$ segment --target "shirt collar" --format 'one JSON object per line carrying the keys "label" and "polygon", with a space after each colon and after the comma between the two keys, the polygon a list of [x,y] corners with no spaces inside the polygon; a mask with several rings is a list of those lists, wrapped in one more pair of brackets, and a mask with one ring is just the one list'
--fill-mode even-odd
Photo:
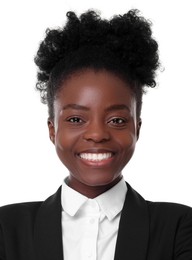
{"label": "shirt collar", "polygon": [[67,180],[67,178],[65,178],[62,185],[61,200],[62,208],[65,212],[71,216],[74,216],[81,207],[88,199],[87,197],[78,192],[71,188],[66,184]]}
{"label": "shirt collar", "polygon": [[90,199],[80,193],[69,187],[66,183],[66,182],[67,177],[63,182],[62,187],[61,198],[62,208],[65,212],[71,216],[75,216],[77,212],[82,206],[86,201],[95,200],[98,204],[102,213],[111,221],[114,217],[120,213],[123,207],[127,190],[127,186],[123,178],[114,186],[112,188],[93,199]]}
{"label": "shirt collar", "polygon": [[127,186],[123,178],[117,183],[117,184],[110,189],[104,193],[95,198],[95,199],[98,203],[102,212],[105,214],[110,221],[117,215],[120,213],[123,207],[127,191]]}

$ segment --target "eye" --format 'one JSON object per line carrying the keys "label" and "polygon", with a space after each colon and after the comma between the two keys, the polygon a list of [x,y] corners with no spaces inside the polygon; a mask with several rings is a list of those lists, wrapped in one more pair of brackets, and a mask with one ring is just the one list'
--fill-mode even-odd
{"label": "eye", "polygon": [[115,118],[111,119],[108,123],[109,123],[116,126],[124,126],[126,124],[127,120],[123,118]]}
{"label": "eye", "polygon": [[72,118],[68,118],[67,121],[74,124],[80,124],[84,122],[80,117],[70,117]]}

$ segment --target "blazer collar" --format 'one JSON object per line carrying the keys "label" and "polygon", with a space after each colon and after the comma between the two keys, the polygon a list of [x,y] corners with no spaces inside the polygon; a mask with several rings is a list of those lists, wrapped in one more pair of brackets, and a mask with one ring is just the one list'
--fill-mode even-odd
{"label": "blazer collar", "polygon": [[[145,260],[146,258],[148,244],[149,234],[149,218],[147,204],[145,200],[135,191],[131,187],[128,183],[128,190],[125,201],[121,216],[115,252],[115,256],[114,260],[125,260],[129,259],[140,260]],[[51,259],[63,260],[62,228],[61,227],[61,186],[56,193],[43,202],[36,217],[34,234],[36,253],[36,259],[39,260],[53,260]]]}
{"label": "blazer collar", "polygon": [[118,235],[117,240],[115,254],[115,260],[125,260],[129,259],[140,260],[145,260],[147,256],[148,243],[149,237],[149,217],[147,204],[145,200],[127,183],[128,190],[124,205],[121,216]]}
{"label": "blazer collar", "polygon": [[62,212],[61,203],[61,186],[55,194],[48,198],[47,200],[43,202],[38,212],[35,223],[34,236],[35,242],[36,260],[51,260],[55,259],[59,260],[63,260],[63,250],[62,239],[61,216],[61,210]]}

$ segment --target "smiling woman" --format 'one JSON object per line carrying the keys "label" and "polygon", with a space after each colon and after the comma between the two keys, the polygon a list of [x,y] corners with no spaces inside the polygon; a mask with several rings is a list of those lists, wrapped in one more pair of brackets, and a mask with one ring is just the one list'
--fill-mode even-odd
{"label": "smiling woman", "polygon": [[121,172],[132,156],[139,133],[141,122],[140,118],[137,118],[136,107],[136,99],[129,85],[118,77],[105,70],[96,71],[88,69],[76,74],[75,72],[68,80],[63,82],[61,88],[54,101],[54,119],[49,119],[48,122],[50,134],[50,138],[55,145],[58,156],[65,166],[69,169],[70,173],[68,180],[68,185],[75,190],[88,197],[93,198],[101,194],[118,182],[122,176]]}
{"label": "smiling woman", "polygon": [[40,92],[42,101],[48,105],[49,114],[48,125],[50,139],[54,145],[59,158],[70,173],[57,192],[45,201],[22,203],[5,206],[0,208],[0,260],[53,260],[95,259],[104,260],[125,260],[129,259],[146,260],[181,260],[192,259],[192,209],[187,206],[171,203],[163,203],[147,201],[132,188],[123,178],[123,170],[132,157],[140,134],[142,99],[146,87],[156,87],[155,74],[159,66],[158,45],[152,36],[151,23],[139,15],[138,10],[131,10],[123,15],[117,15],[109,20],[102,19],[95,11],[88,11],[78,16],[73,12],[67,12],[67,22],[63,28],[47,30],[45,38],[40,45],[34,62],[39,67],[37,88]]}

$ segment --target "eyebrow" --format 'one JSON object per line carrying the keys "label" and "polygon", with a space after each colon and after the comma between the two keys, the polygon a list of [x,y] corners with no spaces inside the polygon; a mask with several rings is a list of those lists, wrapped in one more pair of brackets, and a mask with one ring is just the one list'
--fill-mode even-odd
{"label": "eyebrow", "polygon": [[[105,111],[108,112],[114,111],[117,110],[128,110],[130,113],[130,109],[127,105],[123,104],[114,104],[116,105],[112,105],[106,108]],[[79,110],[89,111],[90,109],[88,107],[76,104],[68,104],[64,106],[63,106],[62,110],[72,109]]]}
{"label": "eyebrow", "polygon": [[89,111],[90,109],[87,107],[81,105],[75,104],[70,104],[63,106],[62,110],[70,109],[81,110]]}
{"label": "eyebrow", "polygon": [[105,111],[110,112],[116,110],[128,110],[130,113],[130,109],[127,105],[123,104],[116,104],[111,106],[105,109],[107,110]]}

